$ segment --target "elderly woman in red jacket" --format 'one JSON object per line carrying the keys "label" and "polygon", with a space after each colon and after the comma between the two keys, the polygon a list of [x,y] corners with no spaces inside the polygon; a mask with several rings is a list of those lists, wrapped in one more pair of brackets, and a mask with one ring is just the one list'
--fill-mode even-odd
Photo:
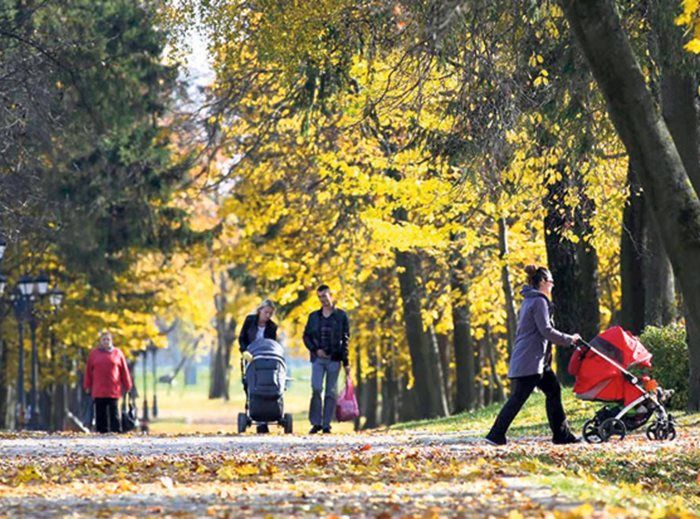
{"label": "elderly woman in red jacket", "polygon": [[98,348],[92,350],[88,358],[84,380],[84,389],[93,398],[95,405],[95,418],[97,433],[120,432],[120,424],[118,410],[118,400],[125,393],[131,390],[133,384],[124,354],[113,345],[111,332],[103,332],[100,336]]}

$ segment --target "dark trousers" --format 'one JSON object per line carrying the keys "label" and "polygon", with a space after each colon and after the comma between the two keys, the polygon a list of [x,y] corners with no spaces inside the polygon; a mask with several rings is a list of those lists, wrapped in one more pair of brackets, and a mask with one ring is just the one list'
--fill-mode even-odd
{"label": "dark trousers", "polygon": [[97,432],[101,433],[116,432],[120,432],[120,423],[118,409],[118,399],[114,398],[95,398],[95,427]]}
{"label": "dark trousers", "polygon": [[511,395],[501,410],[488,435],[497,438],[504,438],[512,422],[536,386],[546,395],[546,410],[549,424],[552,431],[554,440],[566,439],[571,433],[566,418],[561,399],[561,388],[555,373],[550,369],[545,369],[542,375],[535,375],[511,379]]}

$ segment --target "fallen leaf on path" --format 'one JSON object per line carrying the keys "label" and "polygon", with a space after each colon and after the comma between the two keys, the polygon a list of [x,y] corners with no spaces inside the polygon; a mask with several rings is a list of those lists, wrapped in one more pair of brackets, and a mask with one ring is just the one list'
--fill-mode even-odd
{"label": "fallen leaf on path", "polygon": [[163,476],[159,478],[160,483],[162,484],[165,489],[172,491],[174,491],[174,483],[172,479],[168,476]]}

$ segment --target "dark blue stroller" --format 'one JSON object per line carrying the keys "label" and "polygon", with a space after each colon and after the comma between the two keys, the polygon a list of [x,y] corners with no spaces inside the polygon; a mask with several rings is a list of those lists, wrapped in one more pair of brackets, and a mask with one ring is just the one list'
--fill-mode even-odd
{"label": "dark blue stroller", "polygon": [[286,386],[286,376],[287,370],[283,346],[271,339],[258,339],[249,345],[247,350],[253,358],[248,362],[242,359],[242,380],[246,398],[245,412],[238,415],[238,432],[242,433],[255,422],[258,432],[267,432],[268,423],[276,423],[284,427],[284,433],[293,433],[293,422],[292,415],[284,412],[284,393]]}

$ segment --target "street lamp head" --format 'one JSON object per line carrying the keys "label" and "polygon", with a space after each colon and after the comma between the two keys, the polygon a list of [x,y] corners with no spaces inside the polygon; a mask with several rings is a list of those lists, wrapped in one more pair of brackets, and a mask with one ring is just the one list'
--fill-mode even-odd
{"label": "street lamp head", "polygon": [[5,239],[4,238],[0,238],[0,260],[3,258],[5,251],[7,247],[7,243]]}
{"label": "street lamp head", "polygon": [[64,298],[64,294],[60,289],[54,288],[49,294],[49,298],[50,304],[56,308],[59,308]]}
{"label": "street lamp head", "polygon": [[17,288],[18,288],[22,296],[29,297],[34,291],[34,280],[29,276],[25,275],[21,276],[17,284]]}
{"label": "street lamp head", "polygon": [[42,296],[48,294],[49,277],[45,273],[41,273],[35,280],[35,290],[38,295]]}
{"label": "street lamp head", "polygon": [[4,294],[4,291],[6,286],[7,280],[6,276],[2,275],[0,275],[0,296]]}

